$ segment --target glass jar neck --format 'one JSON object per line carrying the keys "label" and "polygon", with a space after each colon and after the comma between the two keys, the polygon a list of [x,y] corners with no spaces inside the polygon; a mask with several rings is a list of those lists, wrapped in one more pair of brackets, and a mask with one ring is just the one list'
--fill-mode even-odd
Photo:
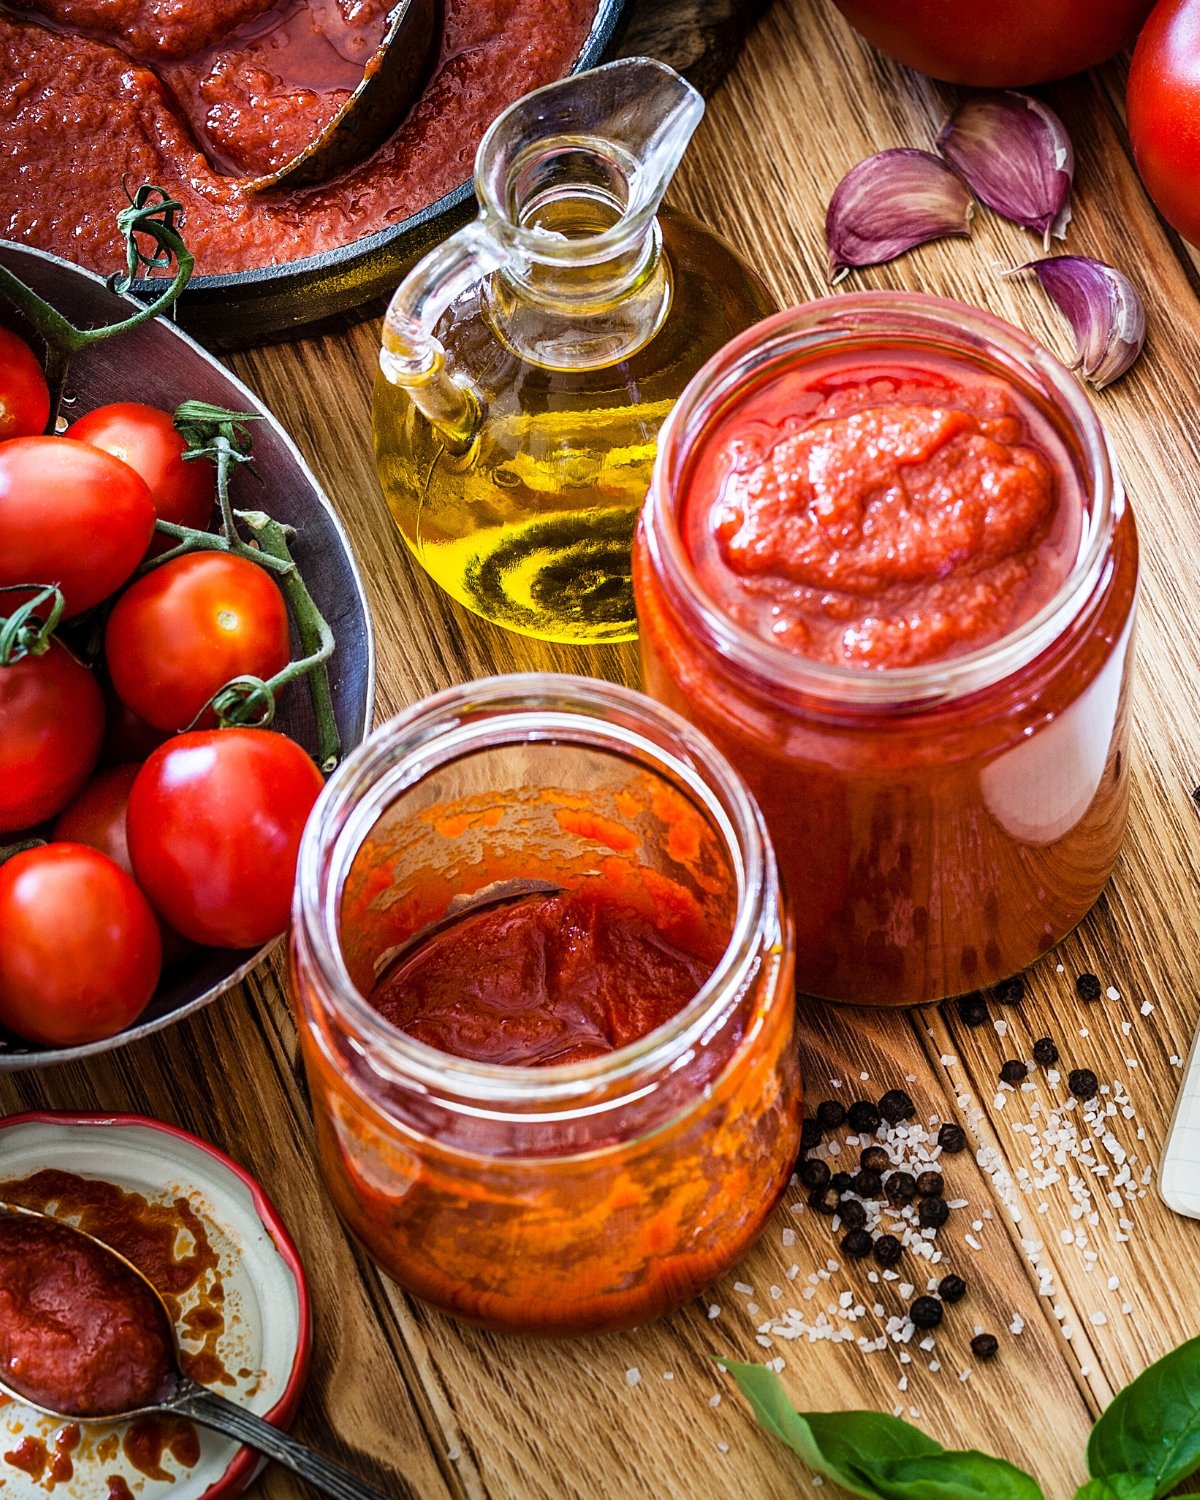
{"label": "glass jar neck", "polygon": [[[1112,574],[1111,547],[1115,525],[1124,510],[1124,497],[1110,444],[1079,383],[1053,355],[1011,325],[967,305],[917,293],[866,292],[824,299],[776,314],[732,341],[695,376],[661,430],[652,483],[642,520],[646,548],[655,574],[686,627],[711,646],[731,672],[768,684],[772,691],[842,712],[889,710],[903,712],[958,700],[1003,682],[1068,635]],[[714,418],[734,410],[743,386],[760,386],[811,355],[860,349],[877,358],[881,346],[894,354],[919,349],[970,361],[981,371],[1018,385],[1053,412],[1077,464],[1087,501],[1077,556],[1060,589],[1037,614],[995,642],[958,657],[919,666],[870,671],[805,658],[770,643],[734,622],[697,579],[681,535],[680,514],[691,459]]]}

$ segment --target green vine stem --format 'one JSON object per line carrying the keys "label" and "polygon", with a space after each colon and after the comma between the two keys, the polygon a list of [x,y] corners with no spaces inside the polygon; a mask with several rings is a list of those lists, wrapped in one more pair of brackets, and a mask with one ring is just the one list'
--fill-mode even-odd
{"label": "green vine stem", "polygon": [[[122,294],[128,292],[140,270],[167,270],[174,260],[176,272],[164,291],[150,303],[124,319],[97,328],[79,329],[4,266],[0,266],[0,288],[25,316],[44,341],[47,349],[46,374],[51,393],[51,409],[47,432],[54,431],[71,356],[91,345],[118,335],[147,322],[168,310],[182,293],[194,270],[194,258],[176,229],[176,215],[182,212],[182,205],[159,187],[144,184],[117,215],[118,227],[125,241],[127,270],[107,278],[108,289]],[[147,254],[137,236],[148,235],[154,248]]]}
{"label": "green vine stem", "polygon": [[0,586],[0,594],[6,592],[35,590],[34,594],[7,617],[0,617],[0,668],[11,666],[27,656],[41,656],[49,649],[52,635],[64,612],[65,602],[61,589],[53,585],[22,585]]}

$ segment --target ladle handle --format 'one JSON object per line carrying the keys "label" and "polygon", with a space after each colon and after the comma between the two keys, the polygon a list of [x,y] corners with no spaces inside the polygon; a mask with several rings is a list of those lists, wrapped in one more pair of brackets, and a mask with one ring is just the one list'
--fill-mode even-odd
{"label": "ladle handle", "polygon": [[189,1382],[171,1405],[171,1411],[232,1438],[285,1465],[334,1500],[398,1500],[399,1494],[409,1494],[407,1487],[388,1496],[357,1478],[251,1412],[203,1387]]}

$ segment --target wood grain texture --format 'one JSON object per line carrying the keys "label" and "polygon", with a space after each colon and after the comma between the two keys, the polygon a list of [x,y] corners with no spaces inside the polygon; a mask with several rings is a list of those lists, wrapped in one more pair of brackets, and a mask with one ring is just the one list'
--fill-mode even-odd
{"label": "wood grain texture", "polygon": [[[1146,293],[1151,342],[1136,371],[1097,399],[1138,516],[1144,552],[1131,822],[1126,848],[1105,898],[1077,932],[1031,971],[1024,1004],[998,1012],[1008,1031],[964,1028],[951,1005],[889,1016],[807,1005],[804,1015],[805,1066],[812,1098],[907,1085],[924,1117],[960,1118],[968,1095],[978,1138],[1013,1180],[1019,1224],[970,1152],[946,1164],[950,1192],[969,1200],[939,1242],[972,1289],[939,1332],[936,1354],[863,1353],[852,1344],[756,1343],[758,1326],[783,1306],[822,1307],[844,1289],[869,1290],[891,1313],[900,1303],[894,1284],[869,1288],[862,1268],[836,1270],[809,1304],[801,1297],[808,1277],[839,1256],[827,1220],[794,1210],[802,1195],[793,1187],[758,1249],[708,1297],[659,1324],[624,1336],[562,1344],[499,1338],[461,1327],[402,1296],[347,1244],[315,1176],[302,1078],[278,960],[203,1016],[89,1066],[0,1079],[0,1106],[140,1109],[186,1125],[223,1146],[260,1176],[296,1234],[317,1295],[317,1360],[298,1430],[376,1476],[404,1476],[415,1496],[516,1500],[616,1497],[784,1497],[808,1490],[804,1469],[757,1429],[711,1355],[785,1359],[784,1383],[803,1408],[898,1407],[947,1444],[992,1449],[1037,1472],[1049,1500],[1067,1500],[1082,1477],[1086,1430],[1115,1389],[1200,1324],[1195,1282],[1200,1226],[1171,1215],[1150,1187],[1128,1210],[1108,1204],[1104,1178],[1075,1169],[1092,1196],[1078,1218],[1068,1182],[1026,1195],[1020,1185],[1033,1145],[1021,1127],[1065,1094],[1042,1079],[996,1106],[998,1066],[1048,1032],[1057,1038],[1066,1068],[1086,1065],[1128,1089],[1135,1116],[1112,1121],[1113,1134],[1141,1169],[1157,1162],[1193,1026],[1200,947],[1200,823],[1188,795],[1200,776],[1196,747],[1196,559],[1200,554],[1200,281],[1193,259],[1155,217],[1132,170],[1121,114],[1121,62],[1046,91],[1071,128],[1078,154],[1075,219],[1065,248],[1126,267]],[[889,145],[928,145],[956,95],[871,53],[823,0],[775,0],[698,132],[671,196],[729,235],[788,302],[825,294],[824,204],[840,177],[860,156]],[[465,615],[413,566],[376,492],[367,418],[377,329],[366,323],[334,336],[240,355],[233,364],[288,426],[346,519],[365,574],[379,632],[380,718],[445,684],[496,671],[550,667],[636,681],[634,650],[536,646]],[[851,277],[847,286],[916,288],[962,299],[1009,318],[1065,354],[1070,337],[1032,279],[997,274],[1039,254],[1035,239],[980,209],[972,239],[928,246],[893,264]],[[977,1324],[1001,1336],[1001,1357],[983,1367],[966,1349]],[[1072,983],[1089,969],[1121,996],[1084,1006]],[[272,1471],[260,1488],[272,1500],[300,1493],[285,1475]],[[1053,1278],[1053,1295],[1041,1297],[1033,1254]],[[978,1251],[963,1240],[978,1219]]]}

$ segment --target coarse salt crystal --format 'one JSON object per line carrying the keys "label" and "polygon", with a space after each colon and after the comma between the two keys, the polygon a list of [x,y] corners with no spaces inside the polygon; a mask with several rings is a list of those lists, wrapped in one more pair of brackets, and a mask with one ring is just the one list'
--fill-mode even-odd
{"label": "coarse salt crystal", "polygon": [[793,1247],[796,1241],[796,1235],[794,1229],[788,1228],[782,1229],[781,1238],[781,1242],[784,1247]]}
{"label": "coarse salt crystal", "polygon": [[725,1453],[729,1453],[729,1444],[724,1441],[719,1441],[716,1445],[718,1451]]}
{"label": "coarse salt crystal", "polygon": [[636,1367],[626,1369],[625,1376],[627,1383],[630,1387],[636,1386],[640,1382],[641,1378],[640,1370]]}
{"label": "coarse salt crystal", "polygon": [[734,1290],[744,1295],[753,1295],[753,1286],[739,1281],[734,1283]]}
{"label": "coarse salt crystal", "polygon": [[1148,1000],[1143,1002],[1140,1008],[1140,1015],[1147,1016],[1154,1012],[1155,1006],[1153,1002]]}
{"label": "coarse salt crystal", "polygon": [[1108,1320],[1106,1314],[1102,1311],[1095,1311],[1090,1316],[1090,1321],[1093,1326],[1105,1326]]}
{"label": "coarse salt crystal", "polygon": [[709,1403],[710,1408],[715,1408],[720,1405],[722,1398],[721,1393],[716,1393],[709,1398]]}
{"label": "coarse salt crystal", "polygon": [[707,1315],[709,1320],[714,1320],[720,1316],[721,1310],[720,1306],[716,1304],[710,1304],[708,1310]]}
{"label": "coarse salt crystal", "polygon": [[1106,990],[1107,999],[1114,1001],[1120,1000],[1121,996],[1120,991],[1114,986],[1109,985]]}

